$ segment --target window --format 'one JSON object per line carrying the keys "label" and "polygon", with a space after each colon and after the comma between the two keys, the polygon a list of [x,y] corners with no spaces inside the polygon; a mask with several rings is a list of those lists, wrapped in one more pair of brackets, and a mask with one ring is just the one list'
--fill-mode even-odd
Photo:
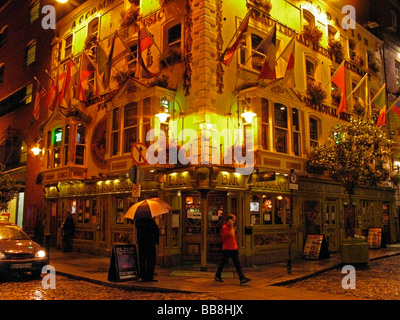
{"label": "window", "polygon": [[29,23],[31,23],[35,21],[35,20],[39,18],[40,10],[40,0],[36,0],[31,4],[30,9],[30,14]]}
{"label": "window", "polygon": [[5,165],[7,169],[15,168],[25,164],[27,159],[27,145],[20,137],[12,135],[7,138],[0,146],[0,162]]}
{"label": "window", "polygon": [[328,38],[335,39],[333,38],[337,38],[336,37],[337,32],[338,32],[336,28],[330,25],[328,25]]}
{"label": "window", "polygon": [[315,18],[313,14],[309,11],[305,9],[303,11],[303,27],[307,25],[314,27],[315,25]]}
{"label": "window", "polygon": [[180,48],[181,46],[181,24],[179,23],[168,29],[168,47],[171,48]]}
{"label": "window", "polygon": [[96,37],[96,39],[100,39],[98,37],[99,19],[100,18],[96,17],[88,24],[88,36],[92,35]]}
{"label": "window", "polygon": [[288,124],[287,111],[287,107],[279,103],[275,103],[274,107],[275,125],[275,148],[276,152],[287,153],[288,151],[287,144]]}
{"label": "window", "polygon": [[269,150],[269,102],[266,98],[261,98],[261,132],[262,130],[261,142],[262,148],[265,150]]}
{"label": "window", "polygon": [[310,59],[306,59],[306,83],[313,82],[315,81],[315,74],[316,64],[312,61]]}
{"label": "window", "polygon": [[[151,102],[151,98],[145,98],[143,101],[143,121],[141,126],[142,132],[142,140],[145,145],[149,147],[150,145],[150,141],[146,141],[146,136],[150,129]],[[166,133],[167,135],[167,131],[165,131]]]}
{"label": "window", "polygon": [[135,71],[136,67],[137,47],[138,49],[137,44],[133,44],[135,45],[130,46],[130,50],[132,54],[129,55],[129,59],[128,64],[129,69],[133,72]]}
{"label": "window", "polygon": [[65,40],[64,51],[64,58],[71,56],[72,52],[73,35],[69,35]]}
{"label": "window", "polygon": [[0,63],[0,82],[1,84],[4,80],[4,71],[5,67],[3,62],[1,65]]}
{"label": "window", "polygon": [[37,41],[33,40],[27,46],[25,50],[24,65],[27,66],[35,62],[36,56],[36,42]]}
{"label": "window", "polygon": [[349,56],[352,61],[353,61],[356,55],[356,46],[355,42],[354,42],[351,40],[349,40]]}
{"label": "window", "polygon": [[283,195],[271,195],[265,194],[261,196],[259,195],[253,195],[250,204],[250,221],[251,225],[279,225],[286,224],[286,217],[290,210],[290,197]]}
{"label": "window", "polygon": [[58,167],[61,165],[61,145],[63,136],[63,132],[62,128],[58,128],[54,130],[53,141],[53,167],[57,168]]}
{"label": "window", "polygon": [[111,154],[113,155],[117,155],[119,150],[119,137],[120,117],[120,109],[116,107],[113,111],[112,121],[111,138]]}
{"label": "window", "polygon": [[138,111],[137,102],[132,102],[125,106],[124,111],[124,148],[122,152],[127,153],[131,151],[131,148],[134,143],[138,142]]}
{"label": "window", "polygon": [[399,85],[400,83],[400,62],[396,60],[395,63],[395,70],[396,84]]}
{"label": "window", "polygon": [[32,96],[33,84],[31,83],[27,85],[26,88],[25,104],[28,104],[32,102]]}
{"label": "window", "polygon": [[293,141],[293,147],[292,145],[293,150],[293,154],[297,156],[300,156],[300,129],[299,112],[297,108],[293,108],[292,111],[292,115]]}
{"label": "window", "polygon": [[86,129],[84,125],[80,124],[77,125],[76,138],[76,145],[75,160],[75,164],[80,165],[84,165],[85,143],[85,133]]}
{"label": "window", "polygon": [[5,45],[7,41],[8,31],[8,26],[4,26],[0,32],[0,48],[4,46]]}
{"label": "window", "polygon": [[257,50],[256,50],[260,44],[262,42],[263,38],[255,34],[251,34],[252,55],[252,67],[255,69],[260,71],[262,69],[263,61],[265,57],[265,55],[259,51]]}
{"label": "window", "polygon": [[319,144],[319,131],[318,120],[314,118],[310,117],[309,120],[310,141],[310,147],[317,147]]}
{"label": "window", "polygon": [[68,124],[65,128],[64,146],[64,165],[67,165],[69,160],[69,141],[70,127]]}

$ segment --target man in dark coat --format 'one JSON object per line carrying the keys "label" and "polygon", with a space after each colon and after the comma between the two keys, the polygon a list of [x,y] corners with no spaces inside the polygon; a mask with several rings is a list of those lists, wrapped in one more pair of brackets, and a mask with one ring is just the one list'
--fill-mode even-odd
{"label": "man in dark coat", "polygon": [[72,213],[68,211],[68,214],[64,222],[62,227],[63,233],[63,252],[68,252],[72,251],[72,241],[74,237],[75,231],[75,226]]}
{"label": "man in dark coat", "polygon": [[156,257],[156,246],[159,242],[159,230],[158,226],[155,221],[151,218],[147,218],[145,219],[136,219],[135,224],[137,231],[137,240],[139,251],[139,271],[140,277],[142,281],[158,281],[153,278],[155,269]]}

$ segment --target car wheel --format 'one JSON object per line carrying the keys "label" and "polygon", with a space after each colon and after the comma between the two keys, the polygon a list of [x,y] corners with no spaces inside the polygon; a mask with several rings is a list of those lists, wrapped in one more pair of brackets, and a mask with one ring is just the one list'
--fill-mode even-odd
{"label": "car wheel", "polygon": [[41,276],[41,272],[42,274],[41,270],[33,270],[35,271],[31,271],[32,277],[36,279],[39,279]]}

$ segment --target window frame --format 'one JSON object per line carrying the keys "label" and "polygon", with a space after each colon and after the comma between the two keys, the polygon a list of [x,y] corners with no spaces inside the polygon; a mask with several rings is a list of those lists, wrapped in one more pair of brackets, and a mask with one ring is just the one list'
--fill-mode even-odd
{"label": "window frame", "polygon": [[36,61],[37,46],[37,42],[36,40],[32,40],[26,45],[25,49],[24,62],[24,66],[28,66],[32,64]]}
{"label": "window frame", "polygon": [[[311,148],[316,147],[320,144],[320,135],[321,137],[320,131],[320,127],[321,127],[320,123],[320,119],[319,119],[314,116],[309,116],[309,140],[310,146]],[[315,120],[316,127],[315,132],[317,135],[316,140],[315,137],[312,137],[311,123],[314,122]]]}
{"label": "window frame", "polygon": [[[289,108],[285,105],[281,103],[275,101],[274,106],[274,148],[275,152],[285,154],[289,154],[289,148],[290,148],[288,143],[289,133],[289,119],[288,114]],[[286,127],[281,126],[277,124],[277,110],[279,113],[279,110],[283,111],[285,110],[286,116]],[[277,132],[282,133],[283,133],[284,141],[284,151],[282,151],[278,150],[278,143],[277,141],[279,137],[278,136]],[[277,107],[280,107],[278,111]],[[284,109],[281,108],[284,107]]]}
{"label": "window frame", "polygon": [[33,0],[30,5],[29,10],[29,25],[38,19],[39,19],[40,15],[40,0]]}

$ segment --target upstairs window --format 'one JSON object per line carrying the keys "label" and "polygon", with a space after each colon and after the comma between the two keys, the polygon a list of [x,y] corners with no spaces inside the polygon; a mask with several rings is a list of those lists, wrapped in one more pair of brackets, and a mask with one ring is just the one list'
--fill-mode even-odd
{"label": "upstairs window", "polygon": [[255,69],[260,71],[262,69],[263,61],[265,57],[265,55],[259,51],[257,49],[262,41],[264,39],[256,34],[251,34],[252,55],[252,56],[252,67]]}
{"label": "upstairs window", "polygon": [[395,70],[396,84],[399,85],[400,85],[400,62],[396,60],[395,63]]}
{"label": "upstairs window", "polygon": [[168,47],[171,48],[180,48],[181,46],[181,41],[182,35],[181,24],[179,23],[168,29]]}
{"label": "upstairs window", "polygon": [[303,27],[309,25],[307,26],[314,27],[315,25],[315,18],[313,14],[309,11],[305,9],[303,11]]}
{"label": "upstairs window", "polygon": [[261,98],[261,127],[262,133],[261,140],[261,144],[264,150],[269,150],[269,102],[266,98]]}
{"label": "upstairs window", "polygon": [[276,152],[284,153],[288,152],[287,140],[288,130],[288,116],[287,107],[284,105],[279,103],[275,103],[274,107],[275,125],[275,146]]}
{"label": "upstairs window", "polygon": [[319,127],[318,120],[314,118],[310,117],[309,120],[310,141],[310,147],[317,147],[319,144]]}
{"label": "upstairs window", "polygon": [[293,150],[293,154],[296,156],[300,156],[300,128],[299,111],[297,108],[293,108],[292,111],[292,124],[293,132],[292,130],[293,140],[293,147],[292,145]]}
{"label": "upstairs window", "polygon": [[124,148],[123,153],[127,153],[131,151],[131,148],[134,143],[138,142],[138,109],[137,102],[132,102],[125,106],[124,111]]}
{"label": "upstairs window", "polygon": [[33,1],[30,7],[29,19],[29,23],[31,23],[35,21],[35,20],[39,18],[40,12],[40,0],[36,0],[34,1]]}
{"label": "upstairs window", "polygon": [[27,46],[25,50],[24,65],[27,66],[35,62],[36,58],[36,42],[37,41],[33,40]]}
{"label": "upstairs window", "polygon": [[70,57],[72,53],[72,47],[73,39],[73,35],[69,35],[66,39],[65,37],[64,52],[64,58]]}
{"label": "upstairs window", "polygon": [[315,77],[316,63],[309,59],[306,59],[306,63],[305,61],[306,67],[306,83],[313,82],[315,81]]}

